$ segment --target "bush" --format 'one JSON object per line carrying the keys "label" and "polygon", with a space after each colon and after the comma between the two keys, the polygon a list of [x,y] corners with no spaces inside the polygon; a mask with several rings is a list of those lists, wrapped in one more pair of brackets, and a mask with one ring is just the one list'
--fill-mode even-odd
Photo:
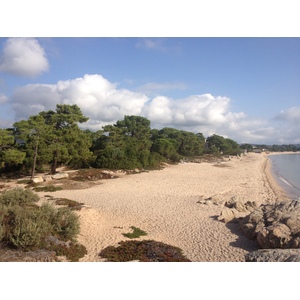
{"label": "bush", "polygon": [[1,213],[1,207],[0,210],[0,242],[3,238],[5,233],[4,223],[3,225],[4,214]]}
{"label": "bush", "polygon": [[75,213],[68,208],[59,208],[51,221],[53,227],[54,233],[58,235],[62,238],[66,240],[70,239],[72,241],[76,240],[76,236],[78,235],[80,231],[79,218]]}
{"label": "bush", "polygon": [[22,206],[35,203],[39,200],[39,195],[35,194],[30,190],[25,190],[21,188],[15,188],[15,189],[4,191],[0,196],[0,203],[6,206],[11,206],[18,205]]}
{"label": "bush", "polygon": [[11,244],[19,249],[26,250],[32,250],[38,248],[43,242],[45,238],[51,231],[51,226],[48,221],[45,217],[43,213],[38,209],[33,210],[31,209],[26,209],[16,206],[9,210],[10,214],[9,223],[9,229],[7,233],[7,238],[10,244]]}
{"label": "bush", "polygon": [[116,247],[110,246],[102,250],[99,255],[100,256],[112,262],[123,262],[135,260],[138,260],[142,262],[190,262],[190,260],[183,256],[181,249],[173,246],[151,240],[146,240],[142,241],[123,241],[119,243],[120,246]]}
{"label": "bush", "polygon": [[76,262],[85,255],[87,254],[87,252],[86,247],[80,244],[76,243],[70,243],[70,245],[68,246],[64,245],[60,245],[52,246],[51,249],[52,250],[56,252],[56,255],[61,256],[66,256],[67,259],[72,262]]}
{"label": "bush", "polygon": [[70,208],[61,208],[57,209],[48,203],[37,206],[34,202],[38,201],[39,197],[29,190],[25,190],[17,188],[13,190],[4,192],[0,196],[0,241],[4,242],[9,246],[13,246],[22,250],[33,250],[44,247],[46,238],[50,235],[54,235],[61,239],[75,241],[80,229],[79,218]]}
{"label": "bush", "polygon": [[53,192],[58,191],[64,189],[60,186],[48,185],[46,186],[39,186],[34,188],[35,191],[40,192]]}

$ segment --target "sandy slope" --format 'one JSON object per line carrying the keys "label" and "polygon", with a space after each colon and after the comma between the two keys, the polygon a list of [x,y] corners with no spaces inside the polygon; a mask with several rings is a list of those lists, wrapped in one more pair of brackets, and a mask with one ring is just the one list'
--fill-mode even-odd
{"label": "sandy slope", "polygon": [[201,196],[205,198],[218,195],[228,201],[233,195],[243,201],[255,201],[262,203],[275,201],[280,194],[277,185],[272,181],[273,189],[270,185],[271,179],[266,176],[267,159],[265,155],[252,153],[239,159],[235,157],[230,160],[217,165],[210,163],[191,163],[167,166],[164,170],[147,172],[104,181],[104,183],[87,189],[77,190],[63,190],[50,194],[56,197],[64,197],[85,203],[87,207],[79,212],[81,223],[81,232],[78,241],[86,246],[88,253],[81,261],[93,262],[98,261],[104,261],[98,255],[103,248],[112,245],[116,245],[123,240],[129,240],[121,234],[131,231],[129,226],[136,226],[147,232],[147,236],[141,238],[159,241],[180,247],[188,258],[195,262],[227,262],[244,261],[244,254],[257,248],[256,244],[245,237],[239,232],[236,224],[226,224],[216,219],[223,207],[217,206],[210,206],[197,203]]}

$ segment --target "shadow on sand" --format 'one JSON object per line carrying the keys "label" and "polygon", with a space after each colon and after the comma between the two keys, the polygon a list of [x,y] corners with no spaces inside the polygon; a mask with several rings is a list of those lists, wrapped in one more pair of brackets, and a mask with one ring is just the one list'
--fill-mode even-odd
{"label": "shadow on sand", "polygon": [[[228,223],[224,223],[224,224],[232,233],[236,235],[236,239],[235,241],[230,243],[231,246],[235,247],[240,248],[249,252],[255,251],[259,249],[259,246],[256,240],[251,240],[241,231],[240,227],[239,222],[230,222]],[[219,223],[218,216],[212,216],[211,218]]]}

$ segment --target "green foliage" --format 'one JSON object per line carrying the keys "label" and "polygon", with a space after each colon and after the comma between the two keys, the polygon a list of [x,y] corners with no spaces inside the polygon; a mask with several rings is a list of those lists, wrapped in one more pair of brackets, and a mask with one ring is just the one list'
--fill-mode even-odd
{"label": "green foliage", "polygon": [[240,154],[241,150],[238,144],[234,141],[228,138],[225,138],[221,136],[215,134],[213,135],[208,137],[206,140],[208,147],[208,153],[217,154],[224,154],[233,155]]}
{"label": "green foliage", "polygon": [[25,158],[26,154],[25,152],[20,151],[15,148],[14,147],[15,142],[14,141],[13,131],[8,129],[0,129],[0,168],[6,169],[11,167],[14,166],[22,164]]}
{"label": "green foliage", "polygon": [[66,245],[52,245],[50,249],[53,251],[55,251],[57,256],[66,256],[67,260],[73,262],[78,262],[80,258],[87,254],[87,250],[85,246],[82,245],[77,243],[71,242],[68,246]]}
{"label": "green foliage", "polygon": [[182,254],[182,250],[180,248],[169,245],[151,240],[146,240],[142,241],[123,241],[119,243],[120,246],[116,247],[110,246],[102,250],[99,255],[100,256],[112,262],[123,262],[135,260],[138,260],[142,262],[191,262]]}
{"label": "green foliage", "polygon": [[13,206],[17,205],[22,206],[31,204],[37,202],[39,199],[38,195],[33,193],[32,191],[27,189],[25,190],[21,188],[14,188],[16,189],[8,190],[4,191],[0,196],[0,204],[4,205],[5,206]]}
{"label": "green foliage", "polygon": [[54,233],[59,236],[65,240],[74,240],[75,237],[79,234],[80,230],[79,219],[78,215],[77,215],[68,208],[61,208],[57,209],[56,213],[51,220],[51,225],[52,223]]}
{"label": "green foliage", "polygon": [[93,154],[89,149],[92,144],[91,135],[79,129],[77,123],[87,122],[88,118],[84,117],[82,113],[77,105],[56,105],[56,112],[52,111],[42,112],[35,116],[31,116],[28,120],[23,120],[14,124],[15,138],[20,141],[18,148],[26,152],[26,157],[25,166],[31,170],[31,176],[34,176],[35,169],[40,167],[44,164],[51,164],[51,170],[54,174],[58,164],[68,164],[74,167],[88,166],[93,160]]}
{"label": "green foliage", "polygon": [[51,185],[47,185],[45,186],[38,186],[34,187],[34,190],[37,192],[53,192],[57,191],[62,190],[62,187],[58,186]]}
{"label": "green foliage", "polygon": [[19,249],[26,250],[36,249],[43,241],[46,235],[50,233],[51,227],[44,215],[38,210],[23,209],[17,206],[10,210],[11,216],[10,229],[8,232],[7,236],[10,243]]}
{"label": "green foliage", "polygon": [[135,238],[139,238],[141,236],[146,236],[147,234],[147,233],[139,228],[133,226],[129,227],[134,231],[131,233],[123,233],[123,236],[127,237],[131,239]]}
{"label": "green foliage", "polygon": [[35,202],[40,199],[30,190],[24,190],[17,188],[12,190],[3,192],[0,196],[0,240],[11,246],[15,247],[22,250],[33,250],[45,247],[47,237],[51,235],[60,238],[58,239],[69,240],[75,242],[80,230],[79,217],[70,208],[61,208],[57,209],[53,206],[46,203],[39,206],[35,205]]}
{"label": "green foliage", "polygon": [[82,207],[83,203],[80,203],[76,201],[64,198],[58,198],[60,199],[56,199],[55,202],[56,205],[63,205],[68,207],[73,210],[80,210]]}
{"label": "green foliage", "polygon": [[13,168],[22,168],[22,172],[31,170],[32,178],[36,170],[42,170],[44,166],[51,166],[51,173],[55,174],[57,166],[64,165],[74,168],[88,168],[92,167],[114,169],[149,169],[156,168],[163,162],[177,162],[186,157],[201,156],[205,153],[217,155],[224,154],[238,154],[242,151],[235,141],[215,135],[208,137],[206,142],[202,133],[195,134],[187,131],[166,127],[160,130],[150,128],[150,121],[143,116],[125,115],[123,120],[118,120],[114,125],[107,125],[101,130],[95,132],[80,129],[78,124],[88,120],[77,105],[66,105],[58,104],[55,111],[43,111],[36,115],[15,123],[12,130],[0,130],[0,167]]}
{"label": "green foliage", "polygon": [[0,241],[2,240],[5,234],[5,229],[3,221],[4,221],[4,217],[5,213],[4,215],[3,206],[2,208],[0,204]]}

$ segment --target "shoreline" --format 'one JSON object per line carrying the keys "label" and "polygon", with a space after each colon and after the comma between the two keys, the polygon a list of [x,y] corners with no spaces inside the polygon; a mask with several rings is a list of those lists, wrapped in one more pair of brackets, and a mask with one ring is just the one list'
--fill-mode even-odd
{"label": "shoreline", "polygon": [[[274,193],[277,197],[279,201],[286,201],[291,199],[287,192],[287,191],[284,190],[277,181],[272,171],[272,163],[270,159],[267,157],[271,154],[268,154],[265,156],[266,160],[263,167],[266,178],[266,180],[273,191]],[[278,153],[274,153],[275,156]]]}
{"label": "shoreline", "polygon": [[278,196],[280,198],[282,198],[282,200],[291,200],[299,198],[290,191],[289,193],[288,188],[285,189],[283,184],[278,177],[273,171],[272,169],[273,167],[271,159],[269,159],[269,156],[280,155],[294,155],[298,154],[299,156],[300,152],[299,151],[297,152],[287,151],[285,152],[274,152],[266,154],[267,160],[268,160],[267,164],[266,171],[267,178],[271,187]]}

